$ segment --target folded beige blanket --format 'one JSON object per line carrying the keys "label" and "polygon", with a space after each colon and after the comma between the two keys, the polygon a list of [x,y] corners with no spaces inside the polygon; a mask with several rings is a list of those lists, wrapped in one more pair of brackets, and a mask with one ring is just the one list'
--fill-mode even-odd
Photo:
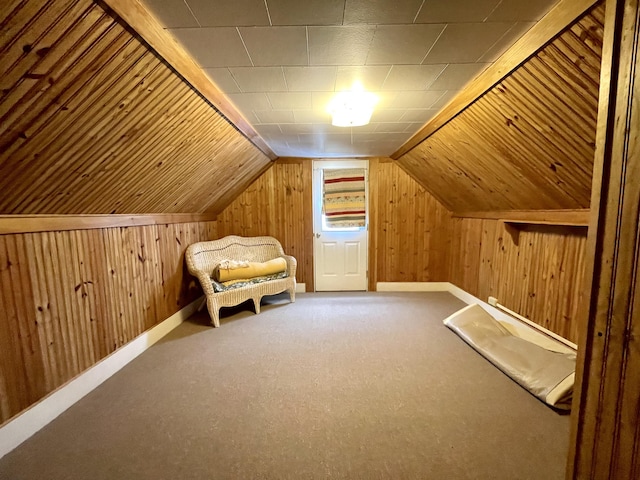
{"label": "folded beige blanket", "polygon": [[286,259],[279,257],[265,262],[255,262],[235,261],[229,260],[221,262],[214,270],[212,276],[217,282],[226,282],[231,280],[248,279],[277,273],[286,271],[287,267]]}

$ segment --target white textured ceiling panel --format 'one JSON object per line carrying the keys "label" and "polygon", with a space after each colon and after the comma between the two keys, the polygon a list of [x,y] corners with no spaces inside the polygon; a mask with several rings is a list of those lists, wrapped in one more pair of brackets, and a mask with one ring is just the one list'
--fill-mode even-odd
{"label": "white textured ceiling panel", "polygon": [[[331,157],[388,155],[398,148],[453,98],[455,94],[493,62],[556,4],[556,0],[149,0],[141,0],[182,45],[279,156]],[[332,126],[327,106],[335,92],[351,89],[355,81],[379,97],[370,125],[345,129]]]}

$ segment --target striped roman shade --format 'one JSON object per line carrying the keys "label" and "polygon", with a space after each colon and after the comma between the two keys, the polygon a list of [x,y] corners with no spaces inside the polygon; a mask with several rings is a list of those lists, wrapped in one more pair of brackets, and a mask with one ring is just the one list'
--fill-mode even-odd
{"label": "striped roman shade", "polygon": [[323,212],[328,226],[332,228],[351,227],[365,227],[366,217],[365,176],[365,168],[324,170],[323,191]]}

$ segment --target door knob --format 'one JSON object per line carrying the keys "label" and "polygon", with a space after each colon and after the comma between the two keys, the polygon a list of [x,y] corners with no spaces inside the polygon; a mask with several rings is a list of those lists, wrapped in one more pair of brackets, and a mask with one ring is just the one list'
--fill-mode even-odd
{"label": "door knob", "polygon": [[320,236],[320,233],[316,233],[315,236],[316,238],[320,238],[321,234]]}

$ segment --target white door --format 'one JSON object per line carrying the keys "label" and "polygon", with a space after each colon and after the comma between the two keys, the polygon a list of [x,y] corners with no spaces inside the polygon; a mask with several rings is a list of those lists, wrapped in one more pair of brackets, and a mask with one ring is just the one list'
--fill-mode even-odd
{"label": "white door", "polygon": [[365,213],[364,226],[335,226],[323,211],[325,179],[328,179],[343,170],[363,169],[364,175],[365,200],[364,205],[368,204],[367,192],[368,186],[368,160],[342,160],[336,161],[316,160],[314,164],[313,173],[314,257],[315,291],[367,291],[367,260],[368,256],[367,239],[368,229],[367,222],[369,214]]}

